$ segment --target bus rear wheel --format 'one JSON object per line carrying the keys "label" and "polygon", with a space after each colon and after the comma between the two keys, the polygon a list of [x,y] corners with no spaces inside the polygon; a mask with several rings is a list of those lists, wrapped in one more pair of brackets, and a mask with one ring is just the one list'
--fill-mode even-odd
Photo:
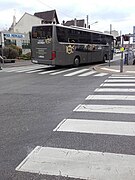
{"label": "bus rear wheel", "polygon": [[74,67],[78,67],[80,64],[80,58],[79,57],[75,57],[74,61],[74,65],[73,63]]}

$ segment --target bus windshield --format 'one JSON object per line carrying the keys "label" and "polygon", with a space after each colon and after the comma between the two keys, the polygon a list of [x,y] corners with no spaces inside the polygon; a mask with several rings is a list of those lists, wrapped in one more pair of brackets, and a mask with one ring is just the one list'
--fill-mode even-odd
{"label": "bus windshield", "polygon": [[33,27],[32,30],[32,38],[36,38],[35,39],[37,38],[39,39],[46,38],[52,38],[52,26],[36,26],[38,27]]}

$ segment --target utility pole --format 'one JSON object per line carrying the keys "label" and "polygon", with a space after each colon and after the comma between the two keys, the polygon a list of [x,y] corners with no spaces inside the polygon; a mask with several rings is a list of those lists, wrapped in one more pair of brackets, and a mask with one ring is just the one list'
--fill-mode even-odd
{"label": "utility pole", "polygon": [[3,57],[4,53],[3,55],[4,43],[4,34],[5,33],[1,32],[1,40],[2,50],[1,48],[2,56],[2,61],[4,67],[4,61]]}
{"label": "utility pole", "polygon": [[110,34],[112,34],[112,24],[110,24]]}
{"label": "utility pole", "polygon": [[86,26],[88,29],[89,25],[89,16],[87,14],[86,19]]}
{"label": "utility pole", "polygon": [[128,66],[129,59],[130,47],[130,35],[129,33],[129,37],[128,46],[128,53],[127,60],[127,64]]}
{"label": "utility pole", "polygon": [[77,19],[75,17],[74,22],[74,26],[77,26]]}
{"label": "utility pole", "polygon": [[[111,46],[109,42],[109,68],[110,66],[111,56],[110,52],[111,50]],[[112,34],[112,24],[110,24],[110,34]]]}

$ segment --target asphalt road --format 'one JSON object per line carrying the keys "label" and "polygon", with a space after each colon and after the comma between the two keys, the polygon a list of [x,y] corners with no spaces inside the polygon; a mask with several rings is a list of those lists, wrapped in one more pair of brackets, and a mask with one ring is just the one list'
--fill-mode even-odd
{"label": "asphalt road", "polygon": [[[48,169],[48,174],[38,170],[38,168],[33,169],[33,173],[26,168],[22,169],[25,162],[19,167],[17,166],[37,147],[41,147],[44,153],[44,147],[53,148],[61,154],[61,149],[68,150],[72,158],[72,152],[69,151],[74,149],[76,157],[76,152],[82,151],[83,155],[86,152],[95,152],[108,153],[119,156],[119,154],[126,155],[127,159],[131,154],[134,161],[135,150],[134,123],[132,127],[133,133],[130,134],[130,126],[128,127],[127,132],[119,130],[114,133],[113,130],[114,122],[129,122],[129,125],[135,121],[135,116],[134,112],[135,102],[134,100],[129,100],[117,99],[109,100],[110,97],[105,97],[108,99],[84,99],[90,95],[113,95],[119,95],[134,96],[135,92],[104,92],[98,92],[98,89],[104,88],[105,80],[109,80],[110,74],[103,74],[96,76],[100,73],[94,72],[93,74],[86,76],[78,76],[92,70],[90,66],[82,66],[77,69],[72,69],[79,73],[71,74],[72,70],[67,70],[70,68],[56,69],[37,67],[28,63],[27,65],[23,64],[17,65],[6,65],[0,73],[0,125],[1,129],[0,134],[0,180],[33,180],[78,179],[86,179],[85,175],[81,177],[78,172],[64,175],[69,177],[63,177],[63,172],[59,172],[59,176],[54,176],[56,175],[55,171],[50,173]],[[101,121],[106,126],[105,122],[111,122],[109,133],[107,133],[105,128],[103,133],[97,130],[93,134],[93,129],[85,132],[90,120]],[[135,179],[134,171],[129,175],[125,173],[125,178],[129,177],[128,180]],[[89,105],[94,107],[101,106],[100,112],[94,109],[89,111]],[[129,113],[123,113],[124,108],[130,111]],[[108,109],[110,105],[110,112],[104,112],[104,109]],[[76,160],[74,170],[78,165],[78,160]],[[116,126],[121,126],[123,130],[126,127],[120,124]],[[86,122],[86,127],[82,131],[82,127]],[[41,72],[46,72],[50,70],[50,73],[41,74]],[[65,122],[69,122],[69,126],[65,124],[65,127],[63,126]],[[124,89],[124,84],[119,88]],[[77,120],[74,124],[71,120]],[[66,128],[60,131],[60,127]],[[56,154],[52,153],[49,158]],[[120,180],[124,173],[121,173]],[[123,82],[119,82],[116,84],[120,84]],[[62,121],[62,125],[58,126]],[[47,152],[51,152],[51,148]],[[126,161],[130,163],[130,159]],[[27,165],[31,167],[31,163]],[[91,178],[90,173],[88,178]],[[95,179],[99,180],[96,176]],[[135,89],[132,86],[130,88]],[[133,112],[131,109],[133,106]],[[82,125],[80,123],[84,121]]]}

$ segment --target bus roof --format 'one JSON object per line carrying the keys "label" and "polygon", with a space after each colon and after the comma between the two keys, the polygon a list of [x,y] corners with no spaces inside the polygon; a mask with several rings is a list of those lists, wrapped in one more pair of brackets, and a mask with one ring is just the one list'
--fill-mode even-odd
{"label": "bus roof", "polygon": [[43,26],[54,26],[61,27],[69,29],[82,30],[83,31],[95,33],[101,34],[109,36],[112,36],[113,38],[113,35],[108,33],[104,33],[100,31],[90,30],[89,28],[74,26],[66,26],[58,24],[42,24],[38,25],[34,25],[33,27],[37,27],[40,26],[38,27]]}

